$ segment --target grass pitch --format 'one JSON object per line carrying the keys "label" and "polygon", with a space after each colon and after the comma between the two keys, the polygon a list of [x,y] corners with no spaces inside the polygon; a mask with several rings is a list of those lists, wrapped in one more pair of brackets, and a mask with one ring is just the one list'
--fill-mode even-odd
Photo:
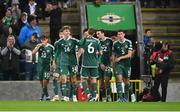
{"label": "grass pitch", "polygon": [[129,103],[111,102],[71,102],[53,102],[41,101],[43,102],[37,101],[0,101],[0,111],[180,111],[180,102],[168,102],[164,103],[160,102],[145,102]]}

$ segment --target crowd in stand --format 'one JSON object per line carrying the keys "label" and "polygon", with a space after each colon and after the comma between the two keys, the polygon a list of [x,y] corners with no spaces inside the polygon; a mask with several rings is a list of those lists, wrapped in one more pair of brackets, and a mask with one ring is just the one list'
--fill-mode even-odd
{"label": "crowd in stand", "polygon": [[[5,53],[3,52],[4,48],[8,48],[8,51],[6,55],[1,55],[0,79],[3,80],[16,80],[25,79],[22,73],[26,74],[26,70],[24,66],[25,62],[24,60],[25,58],[25,54],[24,56],[22,51],[21,54],[12,51],[15,51],[11,49],[17,48],[16,49],[25,51],[26,50],[22,50],[27,48],[28,41],[30,43],[31,43],[31,39],[34,35],[36,39],[35,42],[40,42],[40,38],[42,34],[39,24],[39,19],[45,19],[46,16],[50,16],[50,29],[51,35],[50,35],[52,38],[52,33],[54,33],[54,31],[58,32],[61,27],[61,8],[57,7],[60,2],[56,1],[46,0],[40,1],[42,0],[1,0],[0,3],[0,12],[1,10],[0,17],[0,49],[2,52],[1,54]],[[5,78],[7,71],[10,72],[8,77]],[[35,78],[28,78],[25,76],[27,80],[32,80]],[[12,37],[14,42],[8,42],[12,40],[8,38]],[[12,76],[10,75],[15,74],[17,75]],[[18,65],[18,64],[20,64],[20,69]],[[62,2],[66,2],[68,1],[64,1]],[[58,33],[56,36],[58,37]],[[11,43],[11,45],[8,44]],[[33,63],[35,62],[30,62]]]}

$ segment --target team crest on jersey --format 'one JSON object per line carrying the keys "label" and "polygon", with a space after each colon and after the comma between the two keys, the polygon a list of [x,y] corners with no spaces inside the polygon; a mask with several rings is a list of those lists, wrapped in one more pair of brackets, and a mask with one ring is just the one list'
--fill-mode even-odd
{"label": "team crest on jersey", "polygon": [[47,52],[50,52],[50,50],[47,50]]}
{"label": "team crest on jersey", "polygon": [[128,47],[128,45],[125,45],[126,50]]}
{"label": "team crest on jersey", "polygon": [[98,21],[102,21],[102,22],[107,24],[110,25],[116,24],[120,22],[125,20],[125,18],[118,15],[117,15],[110,13],[108,14],[107,14],[99,18],[98,17]]}
{"label": "team crest on jersey", "polygon": [[106,43],[106,46],[109,46],[109,43]]}

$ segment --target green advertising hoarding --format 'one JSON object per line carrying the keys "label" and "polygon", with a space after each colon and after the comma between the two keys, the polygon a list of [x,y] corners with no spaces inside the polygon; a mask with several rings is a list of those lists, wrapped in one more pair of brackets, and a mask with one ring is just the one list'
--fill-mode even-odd
{"label": "green advertising hoarding", "polygon": [[112,31],[121,29],[126,30],[132,30],[136,29],[136,27],[134,5],[130,4],[111,4],[113,5],[107,4],[108,5],[103,4],[98,7],[92,4],[88,4],[86,8],[87,8],[87,12],[88,26],[89,27],[97,29],[101,29],[108,30]]}

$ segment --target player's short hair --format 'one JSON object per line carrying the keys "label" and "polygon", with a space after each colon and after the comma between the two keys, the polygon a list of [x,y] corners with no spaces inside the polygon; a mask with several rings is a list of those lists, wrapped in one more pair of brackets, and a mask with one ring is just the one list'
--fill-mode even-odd
{"label": "player's short hair", "polygon": [[100,31],[101,33],[105,33],[104,29],[99,29],[96,31]]}
{"label": "player's short hair", "polygon": [[95,30],[93,28],[89,28],[88,30],[88,34],[93,36],[95,34]]}
{"label": "player's short hair", "polygon": [[118,30],[116,33],[117,36],[119,31],[120,32],[126,33],[126,31],[124,30]]}
{"label": "player's short hair", "polygon": [[62,27],[61,31],[68,30],[70,30],[71,33],[71,26],[67,25],[66,25]]}
{"label": "player's short hair", "polygon": [[41,37],[41,40],[45,40],[48,39],[47,35],[43,34]]}
{"label": "player's short hair", "polygon": [[85,28],[83,31],[83,33],[87,32],[88,30],[88,28]]}

